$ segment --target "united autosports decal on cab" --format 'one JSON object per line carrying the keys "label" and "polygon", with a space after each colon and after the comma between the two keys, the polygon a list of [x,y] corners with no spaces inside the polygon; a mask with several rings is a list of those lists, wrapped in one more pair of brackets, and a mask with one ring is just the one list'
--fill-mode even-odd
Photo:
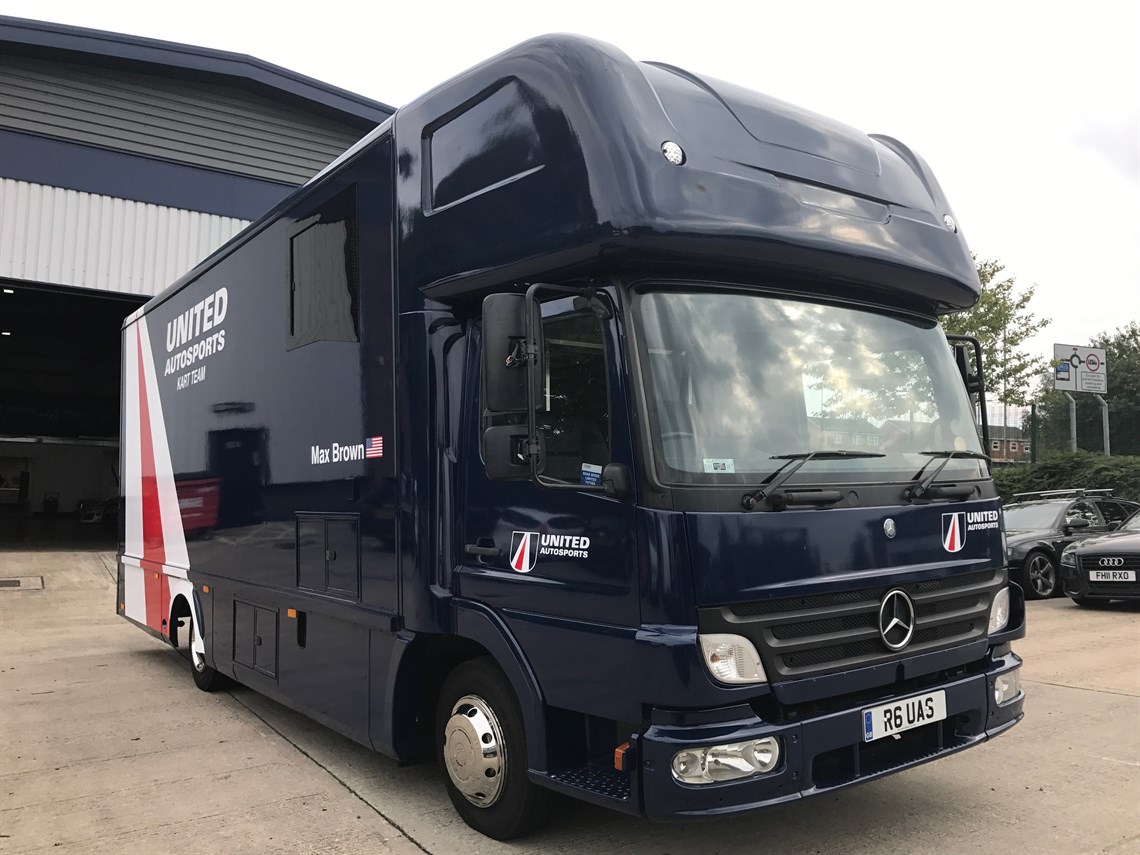
{"label": "united autosports decal on cab", "polygon": [[942,516],[942,546],[949,553],[959,552],[964,546],[969,532],[983,530],[998,529],[1000,525],[998,511],[994,510],[945,513]]}
{"label": "united autosports decal on cab", "polygon": [[583,536],[557,535],[526,531],[513,531],[509,559],[511,568],[517,572],[530,573],[539,558],[546,557],[585,559],[589,557],[590,538]]}

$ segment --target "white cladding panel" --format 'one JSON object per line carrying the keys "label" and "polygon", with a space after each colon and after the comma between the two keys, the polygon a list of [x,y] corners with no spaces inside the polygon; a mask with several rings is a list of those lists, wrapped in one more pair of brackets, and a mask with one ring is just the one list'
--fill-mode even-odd
{"label": "white cladding panel", "polygon": [[156,295],[246,226],[249,221],[0,178],[0,277],[138,295]]}

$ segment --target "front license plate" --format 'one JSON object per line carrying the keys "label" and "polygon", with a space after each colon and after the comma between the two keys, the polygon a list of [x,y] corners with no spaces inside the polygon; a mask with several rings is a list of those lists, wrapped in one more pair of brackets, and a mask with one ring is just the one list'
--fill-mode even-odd
{"label": "front license plate", "polygon": [[1136,581],[1136,571],[1132,570],[1090,570],[1090,581],[1099,582],[1132,582]]}
{"label": "front license plate", "polygon": [[863,710],[864,734],[864,741],[869,742],[934,722],[944,720],[947,715],[946,711],[945,690],[934,692],[897,701]]}

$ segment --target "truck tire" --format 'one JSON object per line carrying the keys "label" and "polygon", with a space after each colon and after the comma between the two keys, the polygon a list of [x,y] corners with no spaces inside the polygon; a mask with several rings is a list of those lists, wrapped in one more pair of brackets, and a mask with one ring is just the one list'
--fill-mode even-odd
{"label": "truck tire", "polygon": [[233,680],[206,664],[205,660],[197,655],[193,648],[193,628],[190,620],[186,620],[186,624],[189,629],[188,637],[190,641],[188,645],[191,672],[196,686],[201,690],[207,692],[213,692],[228,688],[235,684]]}
{"label": "truck tire", "polygon": [[491,838],[505,840],[521,836],[534,829],[546,816],[551,792],[530,782],[528,775],[527,749],[521,709],[509,681],[489,656],[460,663],[447,677],[440,692],[436,713],[437,754],[448,794],[457,812],[470,827]]}
{"label": "truck tire", "polygon": [[1033,550],[1027,554],[1023,563],[1021,581],[1026,600],[1036,600],[1049,599],[1060,590],[1058,569],[1056,563],[1046,552],[1039,550]]}

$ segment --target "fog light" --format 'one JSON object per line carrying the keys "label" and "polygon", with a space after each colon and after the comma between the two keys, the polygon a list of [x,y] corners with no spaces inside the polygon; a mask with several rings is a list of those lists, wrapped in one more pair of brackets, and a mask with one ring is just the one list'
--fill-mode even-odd
{"label": "fog light", "polygon": [[672,762],[672,771],[675,778],[682,783],[701,784],[735,780],[772,771],[780,764],[780,741],[775,736],[760,739],[699,749],[687,749],[676,754]]}
{"label": "fog light", "polygon": [[995,596],[991,607],[987,632],[990,634],[995,633],[1005,628],[1008,623],[1010,615],[1009,588],[1005,586]]}
{"label": "fog light", "polygon": [[767,681],[766,673],[754,646],[749,640],[741,636],[729,634],[708,634],[698,636],[705,664],[713,678],[720,682],[728,684],[743,684],[762,683]]}
{"label": "fog light", "polygon": [[994,699],[996,704],[1003,705],[1016,698],[1021,692],[1019,669],[1015,669],[995,678],[994,687]]}

